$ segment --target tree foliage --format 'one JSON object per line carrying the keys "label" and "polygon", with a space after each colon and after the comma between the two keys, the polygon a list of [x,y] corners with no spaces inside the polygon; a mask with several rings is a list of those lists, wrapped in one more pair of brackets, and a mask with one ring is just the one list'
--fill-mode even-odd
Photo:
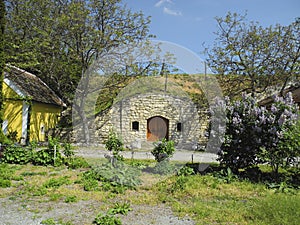
{"label": "tree foliage", "polygon": [[[0,127],[2,127],[3,118],[2,117],[3,99],[2,88],[4,72],[5,61],[4,46],[4,39],[5,21],[5,12],[6,14],[4,0],[1,0],[0,3]],[[2,130],[0,131],[1,133],[2,131]]]}
{"label": "tree foliage", "polygon": [[[90,137],[88,125],[88,119],[85,113],[86,97],[98,87],[103,85],[101,80],[98,85],[95,81],[90,82],[93,62],[106,57],[112,49],[122,46],[132,45],[149,37],[148,30],[149,18],[145,18],[141,12],[135,13],[125,7],[121,0],[64,0],[60,1],[50,0],[6,0],[7,4],[7,17],[8,21],[6,34],[7,40],[5,49],[8,56],[8,62],[36,74],[59,94],[67,105],[73,105],[73,112],[78,118],[82,122],[83,138],[86,143],[90,143]],[[101,66],[109,66],[100,64],[98,68],[93,68],[97,71],[102,70]]]}
{"label": "tree foliage", "polygon": [[78,0],[64,0],[60,1],[48,0],[35,0],[31,1],[23,0],[6,0],[7,4],[7,17],[8,21],[6,35],[7,39],[6,48],[7,54],[9,55],[8,62],[34,73],[38,75],[64,98],[65,102],[70,102],[80,79],[92,62],[103,55],[112,48],[124,44],[144,39],[148,36],[148,30],[149,18],[144,18],[143,13],[136,13],[132,12],[124,6],[120,0],[94,0],[90,1]]}
{"label": "tree foliage", "polygon": [[289,166],[292,161],[296,160],[300,155],[299,136],[298,141],[293,134],[298,135],[295,127],[298,119],[299,107],[292,101],[292,96],[290,93],[284,98],[276,96],[275,101],[269,109],[258,104],[255,98],[245,95],[241,101],[235,101],[231,103],[230,101],[217,101],[216,106],[211,108],[214,111],[222,109],[226,114],[226,124],[225,139],[222,144],[219,153],[219,159],[221,164],[234,170],[253,167],[261,163],[268,163],[276,174],[279,168]]}
{"label": "tree foliage", "polygon": [[223,75],[224,82],[230,83],[231,94],[239,94],[246,91],[254,94],[263,92],[271,85],[280,84],[283,91],[288,82],[299,79],[300,63],[300,21],[298,20],[286,26],[278,24],[274,26],[264,27],[252,21],[247,24],[246,15],[241,15],[229,12],[224,18],[218,17],[216,19],[219,28],[216,33],[216,38],[214,46],[210,49],[206,50],[209,66],[218,74]]}

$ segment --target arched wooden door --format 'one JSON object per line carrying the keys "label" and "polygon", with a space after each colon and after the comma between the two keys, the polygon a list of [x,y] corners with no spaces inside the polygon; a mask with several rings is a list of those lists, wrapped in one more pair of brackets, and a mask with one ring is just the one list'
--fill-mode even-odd
{"label": "arched wooden door", "polygon": [[168,140],[169,128],[169,120],[163,117],[157,116],[153,117],[152,117],[147,120],[147,140],[150,141],[156,141],[161,140],[164,138]]}

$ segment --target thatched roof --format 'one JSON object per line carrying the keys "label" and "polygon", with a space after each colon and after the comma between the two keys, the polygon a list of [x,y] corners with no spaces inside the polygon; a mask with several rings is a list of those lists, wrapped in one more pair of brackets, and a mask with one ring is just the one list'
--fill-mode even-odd
{"label": "thatched roof", "polygon": [[6,71],[4,75],[4,78],[9,80],[10,83],[11,81],[11,85],[15,86],[19,91],[23,96],[37,102],[55,105],[60,106],[65,106],[65,105],[61,99],[56,95],[54,91],[50,88],[39,78],[33,74],[21,69],[14,66],[8,65],[6,69]]}

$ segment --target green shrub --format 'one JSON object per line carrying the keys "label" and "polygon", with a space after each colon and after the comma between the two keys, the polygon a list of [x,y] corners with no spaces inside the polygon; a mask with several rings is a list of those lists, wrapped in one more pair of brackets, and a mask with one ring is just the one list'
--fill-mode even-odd
{"label": "green shrub", "polygon": [[141,183],[141,181],[139,177],[141,173],[141,171],[135,168],[129,166],[123,162],[122,161],[118,161],[113,165],[110,163],[105,163],[100,166],[93,169],[96,173],[98,176],[98,180],[108,182],[112,185],[110,186],[116,186],[114,187],[120,186],[131,189],[133,189]]}
{"label": "green shrub", "polygon": [[153,172],[161,175],[166,175],[171,174],[176,172],[176,167],[173,165],[167,160],[159,162],[158,161],[153,169]]}
{"label": "green shrub", "polygon": [[25,164],[30,163],[33,157],[33,152],[31,148],[27,148],[20,146],[13,145],[10,145],[6,146],[3,156],[2,161],[6,163],[17,164]]}
{"label": "green shrub", "polygon": [[66,157],[69,158],[73,157],[75,153],[74,153],[72,145],[69,143],[67,143],[65,142],[62,147],[63,147],[63,152]]}
{"label": "green shrub", "polygon": [[2,188],[6,188],[11,187],[11,181],[6,179],[0,178],[0,187]]}
{"label": "green shrub", "polygon": [[73,158],[68,158],[64,159],[64,164],[69,167],[67,168],[74,169],[85,168],[89,168],[90,166],[88,162],[82,157],[75,157]]}
{"label": "green shrub", "polygon": [[83,186],[85,191],[95,191],[99,190],[99,184],[98,180],[92,179],[85,179],[83,182]]}
{"label": "green shrub", "polygon": [[[297,117],[299,112],[298,106],[293,101],[291,92],[284,97],[276,97],[270,109],[260,105],[256,99],[250,96],[244,94],[241,101],[230,102],[228,98],[225,101],[218,99],[215,105],[211,105],[211,113],[212,117],[211,124],[219,124],[219,126],[214,126],[211,130],[210,136],[216,137],[216,143],[220,146],[214,146],[218,152],[220,164],[226,168],[229,167],[236,173],[241,169],[251,168],[263,163],[268,163],[272,168],[275,175],[278,175],[278,169],[291,160],[295,160],[300,155],[294,154],[299,152],[299,144],[295,144],[299,141],[299,134],[297,139],[292,135],[294,131],[289,132],[294,126],[297,121]],[[225,131],[225,137],[222,136],[222,131]]]}
{"label": "green shrub", "polygon": [[[122,161],[118,161],[113,165],[110,163],[105,163],[96,167],[92,168],[91,170],[87,171],[82,174],[82,178],[79,182],[84,185],[84,190],[89,191],[99,190],[99,188],[105,191],[110,191],[114,193],[123,193],[127,189],[133,189],[142,182],[139,178],[141,173],[140,170],[134,168],[129,166]],[[99,182],[101,182],[101,186],[99,186]]]}
{"label": "green shrub", "polygon": [[151,152],[157,162],[161,162],[172,157],[175,151],[174,142],[172,141],[167,141],[166,139],[162,139],[162,141],[158,142],[155,143],[155,147]]}
{"label": "green shrub", "polygon": [[283,136],[279,143],[279,147],[278,153],[280,154],[277,158],[277,164],[281,166],[286,168],[290,166],[298,166],[299,164],[300,152],[300,114],[297,123],[293,126],[289,127],[286,129],[284,129]]}
{"label": "green shrub", "polygon": [[49,165],[58,166],[62,164],[62,157],[59,151],[55,151],[57,152],[55,153],[54,149],[50,149],[46,148],[48,149],[43,149],[36,152],[34,155],[32,162],[35,165],[47,166]]}
{"label": "green shrub", "polygon": [[124,151],[123,143],[122,141],[117,135],[114,131],[110,131],[108,138],[109,139],[105,142],[105,146],[108,151],[112,152],[115,159],[119,160],[123,160],[123,158],[120,154],[121,151]]}
{"label": "green shrub", "polygon": [[194,169],[190,167],[186,166],[182,167],[177,173],[178,176],[187,176],[195,174]]}

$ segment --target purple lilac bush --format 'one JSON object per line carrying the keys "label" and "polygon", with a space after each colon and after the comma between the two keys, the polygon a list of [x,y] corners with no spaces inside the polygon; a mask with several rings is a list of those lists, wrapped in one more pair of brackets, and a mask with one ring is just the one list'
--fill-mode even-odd
{"label": "purple lilac bush", "polygon": [[[270,164],[274,172],[278,172],[279,166],[286,166],[293,160],[300,156],[299,143],[300,136],[295,135],[291,138],[288,134],[291,130],[295,129],[298,120],[299,110],[298,106],[294,102],[290,92],[284,97],[275,97],[274,102],[270,107],[260,106],[255,98],[244,94],[242,100],[231,102],[228,98],[223,101],[218,99],[215,105],[211,107],[211,114],[214,115],[221,111],[225,112],[226,118],[226,127],[220,128],[225,130],[225,136],[218,153],[220,164],[229,167],[235,172],[239,169],[252,167],[262,163],[266,163]],[[289,138],[289,146],[285,146],[285,139]],[[216,134],[220,131],[212,129],[211,132]]]}

